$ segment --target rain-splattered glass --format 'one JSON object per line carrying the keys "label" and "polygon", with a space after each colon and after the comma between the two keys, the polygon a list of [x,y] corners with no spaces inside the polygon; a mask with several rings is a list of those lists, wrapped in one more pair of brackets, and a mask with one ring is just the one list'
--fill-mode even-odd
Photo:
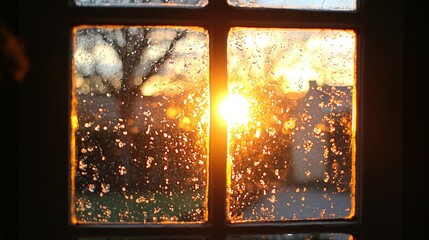
{"label": "rain-splattered glass", "polygon": [[356,0],[228,0],[228,3],[232,6],[238,7],[257,8],[266,8],[289,9],[311,10],[326,11],[351,11],[356,10],[357,6]]}
{"label": "rain-splattered glass", "polygon": [[73,0],[77,6],[93,6],[106,7],[113,6],[134,7],[182,7],[197,8],[206,6],[208,4],[208,0]]}
{"label": "rain-splattered glass", "polygon": [[332,219],[348,219],[354,217],[355,175],[355,134],[356,34],[353,30],[232,28],[228,38],[228,87],[229,95],[242,100],[234,102],[240,105],[235,112],[241,111],[240,117],[232,116],[228,121],[228,220],[233,223],[242,222]]}
{"label": "rain-splattered glass", "polygon": [[205,29],[192,27],[112,26],[79,26],[74,29],[72,73],[71,160],[71,200],[72,222],[77,223],[199,223],[207,221],[208,157],[209,97],[208,70],[208,35]]}
{"label": "rain-splattered glass", "polygon": [[228,240],[317,240],[353,240],[355,239],[352,235],[339,233],[309,233],[307,234],[282,234],[260,235],[255,235],[235,236],[231,236],[226,239]]}

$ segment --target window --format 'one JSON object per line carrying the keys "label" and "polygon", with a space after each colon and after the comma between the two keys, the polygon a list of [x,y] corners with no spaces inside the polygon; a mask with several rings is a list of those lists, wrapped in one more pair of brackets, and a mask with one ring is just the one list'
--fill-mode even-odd
{"label": "window", "polygon": [[[397,238],[400,211],[393,208],[400,203],[400,192],[396,191],[399,167],[386,164],[398,161],[397,138],[381,139],[380,134],[390,135],[385,126],[398,111],[390,107],[381,114],[379,110],[396,99],[386,92],[398,90],[394,72],[387,73],[395,63],[376,54],[387,54],[391,46],[377,47],[388,39],[380,32],[387,31],[393,44],[399,41],[391,29],[384,30],[385,22],[375,24],[379,5],[359,4],[356,11],[348,5],[331,9],[299,5],[297,9],[281,9],[272,1],[273,6],[263,7],[250,1],[223,1],[210,1],[193,6],[162,2],[167,5],[143,7],[139,5],[127,6],[125,2],[99,6],[88,6],[92,1],[77,1],[79,6],[55,4],[65,15],[57,24],[62,30],[51,28],[40,30],[44,33],[59,33],[56,48],[66,47],[57,63],[63,77],[70,80],[70,86],[51,80],[46,88],[38,87],[52,101],[49,109],[61,109],[59,119],[47,120],[60,127],[55,139],[64,139],[59,149],[52,149],[60,162],[51,161],[60,171],[44,181],[66,179],[50,185],[60,187],[53,197],[66,196],[68,201],[55,209],[65,210],[58,224],[67,238],[76,239],[229,239],[376,239],[380,237]],[[218,111],[225,99],[234,100],[243,104],[232,112],[242,111],[243,119],[221,119]],[[381,186],[392,200],[386,204],[379,195]],[[398,11],[397,3],[388,3],[392,12]],[[281,193],[288,197],[288,202],[278,199]],[[279,211],[281,203],[287,207],[284,212]],[[390,171],[381,175],[386,166]]]}

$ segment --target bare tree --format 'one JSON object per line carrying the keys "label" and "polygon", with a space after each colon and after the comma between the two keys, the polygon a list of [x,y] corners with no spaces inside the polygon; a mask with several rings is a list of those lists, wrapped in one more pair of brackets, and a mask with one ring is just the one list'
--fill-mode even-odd
{"label": "bare tree", "polygon": [[[164,94],[145,95],[142,90],[147,83],[158,76],[163,80],[156,84],[161,85],[172,82],[173,85],[180,85],[184,78],[196,78],[200,76],[185,76],[181,73],[173,75],[166,73],[172,69],[167,69],[166,65],[176,61],[180,58],[181,50],[176,49],[188,34],[187,28],[168,28],[122,27],[120,28],[82,28],[77,33],[76,47],[92,54],[85,59],[81,59],[85,54],[76,57],[76,75],[83,76],[82,84],[76,87],[78,94],[78,105],[81,109],[79,116],[81,123],[88,122],[88,116],[98,114],[97,110],[100,106],[107,107],[106,111],[113,111],[116,107],[117,113],[110,118],[104,116],[104,124],[113,126],[113,130],[97,137],[93,134],[101,134],[95,131],[90,138],[83,130],[80,134],[86,138],[86,143],[77,142],[84,148],[88,148],[88,142],[93,141],[92,146],[99,149],[90,158],[87,152],[81,154],[78,150],[79,159],[99,159],[114,158],[114,163],[100,165],[96,170],[86,167],[83,173],[102,178],[98,182],[120,182],[124,180],[124,184],[115,184],[118,192],[124,187],[145,189],[143,188],[159,187],[161,181],[168,182],[175,178],[183,178],[190,174],[192,170],[182,171],[185,166],[184,153],[174,152],[174,147],[171,142],[182,144],[181,148],[203,155],[202,150],[192,149],[193,141],[197,141],[197,136],[190,138],[191,131],[186,133],[180,132],[179,116],[197,114],[200,118],[205,110],[197,108],[192,109],[182,102],[191,102],[201,97],[207,89],[199,89],[198,84],[183,89],[172,98]],[[169,126],[168,132],[171,136],[169,142],[159,139],[158,134],[166,134],[166,128],[153,133],[155,126],[160,124],[164,127]],[[158,183],[152,183],[154,172],[158,172],[159,176],[169,175],[169,180],[159,177]],[[97,94],[102,97],[101,103],[92,107],[87,104],[95,101]],[[156,110],[161,114],[171,116],[163,119],[153,117]],[[106,95],[118,102],[109,108]],[[182,105],[177,113],[170,113],[176,105]],[[75,50],[75,55],[79,55],[80,51]],[[202,60],[195,56],[197,62]],[[167,171],[163,169],[171,165]],[[88,109],[93,109],[92,114]],[[188,159],[193,155],[188,154]],[[112,119],[114,123],[108,123]],[[146,166],[152,166],[148,170]],[[99,60],[90,61],[94,58]],[[181,170],[183,175],[178,174]],[[141,110],[136,111],[139,106]],[[183,144],[185,140],[189,142]]]}

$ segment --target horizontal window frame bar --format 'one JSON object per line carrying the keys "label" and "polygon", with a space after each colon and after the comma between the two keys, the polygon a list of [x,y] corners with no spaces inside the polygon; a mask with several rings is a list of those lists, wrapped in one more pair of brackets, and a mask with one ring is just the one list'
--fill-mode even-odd
{"label": "horizontal window frame bar", "polygon": [[287,223],[283,222],[279,223],[270,222],[266,223],[257,223],[225,224],[221,226],[216,226],[210,223],[200,224],[175,224],[171,225],[153,224],[135,224],[117,225],[113,224],[99,225],[80,225],[70,226],[70,232],[75,238],[92,237],[101,237],[105,236],[112,237],[139,237],[143,236],[148,237],[152,237],[168,236],[175,237],[179,236],[184,237],[206,237],[216,239],[224,238],[228,236],[237,235],[257,235],[296,234],[319,233],[340,233],[349,234],[355,236],[361,231],[362,225],[357,221],[348,221],[319,221],[291,222]]}
{"label": "horizontal window frame bar", "polygon": [[171,8],[117,8],[95,7],[71,7],[69,13],[69,18],[74,24],[78,24],[82,23],[87,24],[158,24],[201,25],[230,25],[271,26],[310,25],[314,27],[347,26],[360,25],[365,22],[362,12],[340,12],[308,11],[284,9],[246,9],[229,7],[218,10],[214,10],[210,8],[193,9]]}

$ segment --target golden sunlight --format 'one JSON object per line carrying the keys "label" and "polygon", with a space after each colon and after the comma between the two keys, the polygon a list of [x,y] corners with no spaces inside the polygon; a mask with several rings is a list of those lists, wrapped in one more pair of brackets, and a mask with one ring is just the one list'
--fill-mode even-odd
{"label": "golden sunlight", "polygon": [[235,126],[241,124],[245,124],[248,122],[249,118],[249,112],[250,104],[248,100],[244,97],[242,95],[236,94],[230,94],[221,102],[220,107],[220,113],[223,118],[227,121],[230,126]]}

